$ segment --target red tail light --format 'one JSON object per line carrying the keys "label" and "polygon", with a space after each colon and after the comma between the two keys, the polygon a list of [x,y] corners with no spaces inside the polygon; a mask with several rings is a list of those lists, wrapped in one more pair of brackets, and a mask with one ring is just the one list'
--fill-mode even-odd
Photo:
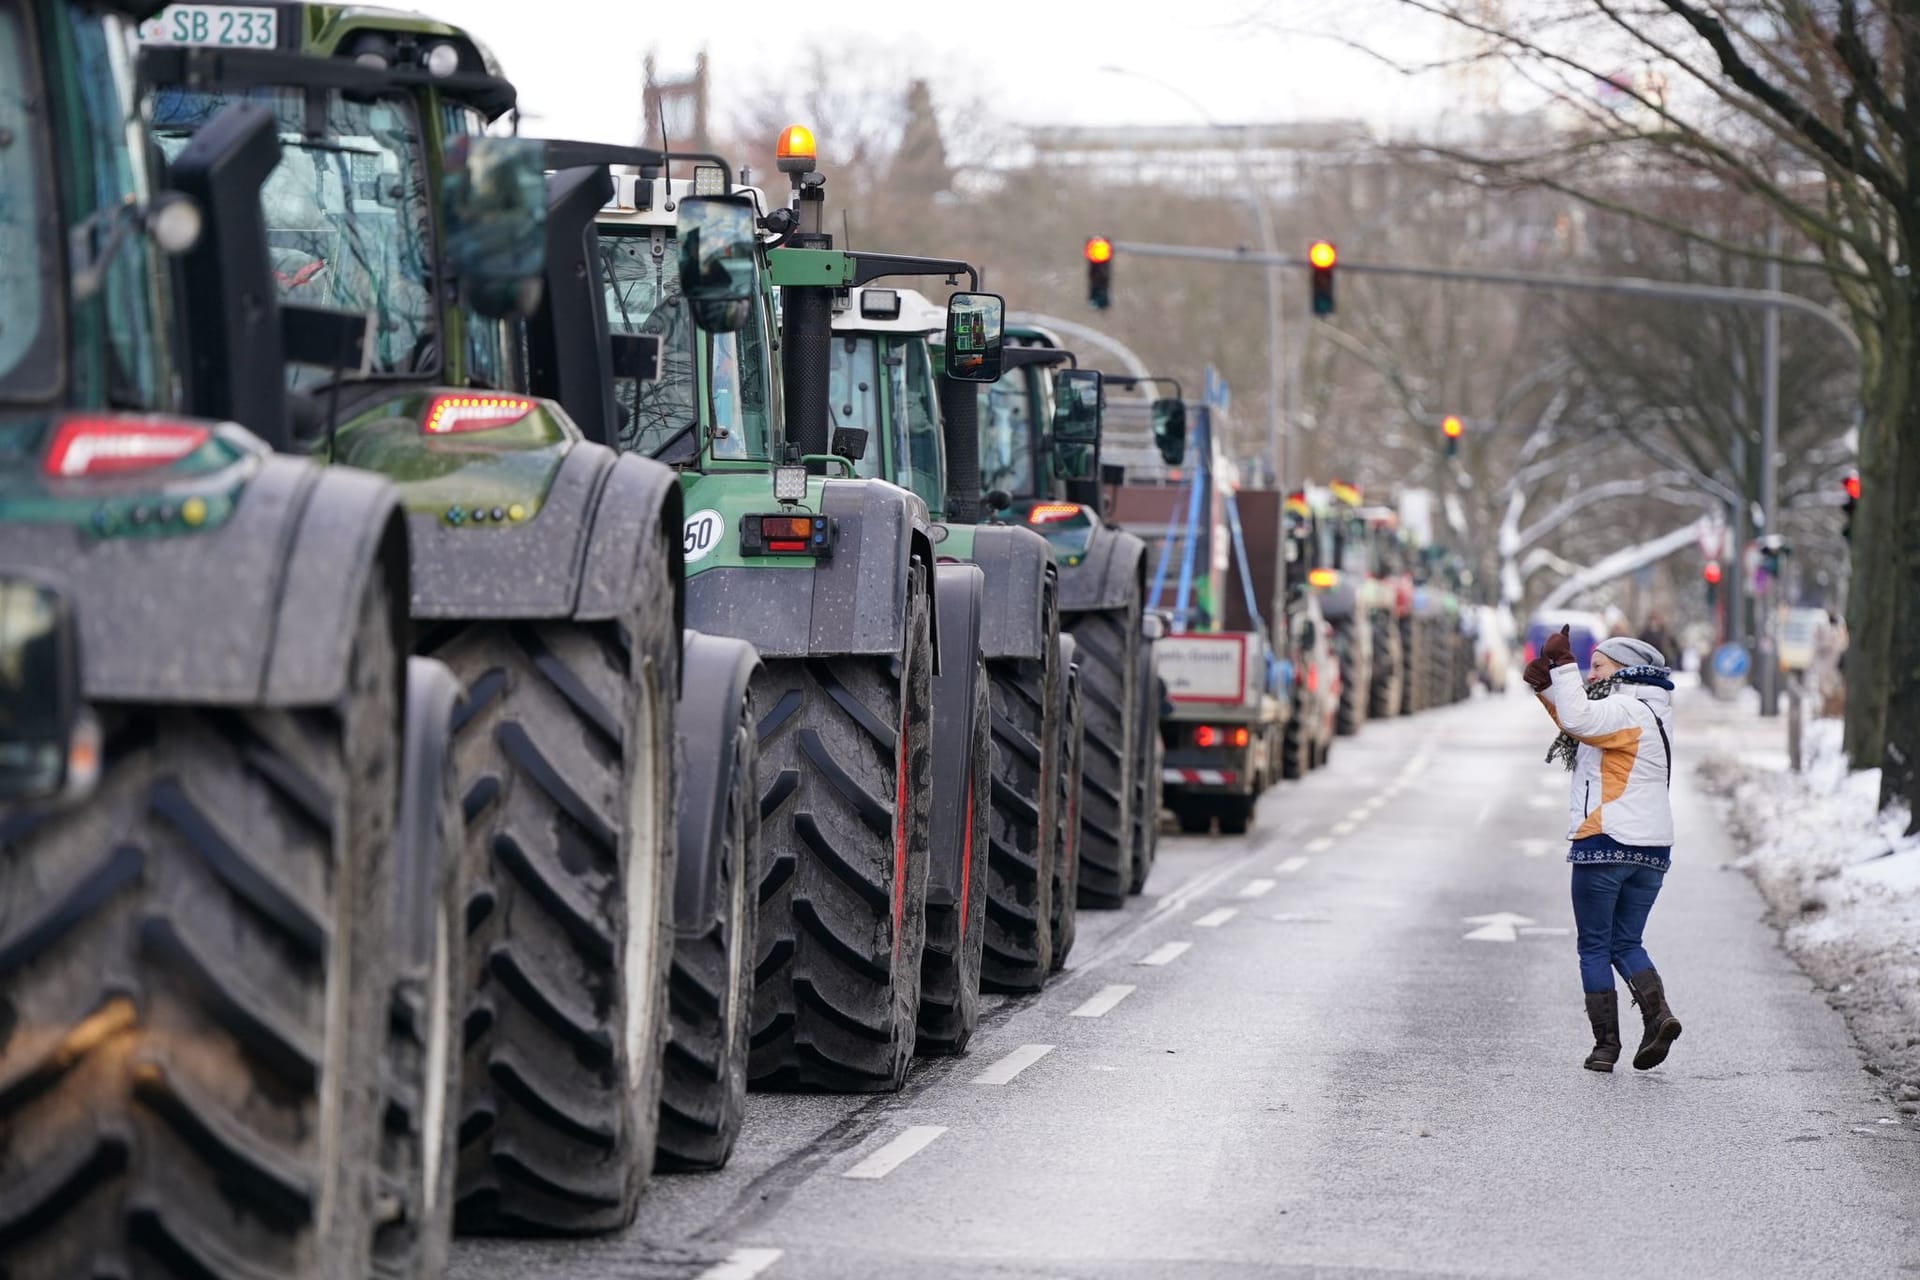
{"label": "red tail light", "polygon": [[1236,747],[1246,747],[1250,740],[1250,731],[1244,727],[1237,727],[1231,733],[1231,744]]}
{"label": "red tail light", "polygon": [[115,417],[91,418],[78,417],[61,421],[42,465],[48,475],[58,478],[94,477],[129,473],[164,467],[192,454],[206,443],[212,434],[210,428],[173,422]]}
{"label": "red tail light", "polygon": [[422,423],[425,434],[436,435],[503,428],[523,419],[535,409],[535,401],[525,396],[493,394],[448,394],[437,396],[430,404]]}
{"label": "red tail light", "polygon": [[1053,523],[1079,518],[1084,514],[1081,505],[1076,503],[1041,503],[1032,508],[1028,517],[1030,523],[1035,524]]}
{"label": "red tail light", "polygon": [[1202,725],[1195,728],[1193,738],[1196,746],[1202,748],[1210,748],[1220,744],[1222,738],[1221,732],[1212,726]]}

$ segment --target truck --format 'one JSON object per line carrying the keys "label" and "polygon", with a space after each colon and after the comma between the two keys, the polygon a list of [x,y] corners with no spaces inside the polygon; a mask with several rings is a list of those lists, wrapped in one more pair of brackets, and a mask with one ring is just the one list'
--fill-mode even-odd
{"label": "truck", "polygon": [[[979,524],[978,393],[973,384],[935,376],[934,342],[944,337],[944,310],[914,289],[870,286],[853,289],[836,311],[829,403],[837,423],[869,431],[868,451],[858,468],[911,489],[928,503],[940,560],[977,565],[986,577],[979,637],[991,707],[990,787],[981,806],[990,809],[983,947],[976,984],[1006,992],[1036,991],[1065,959],[1072,940],[1074,902],[1054,903],[1062,786],[1056,775],[1072,763],[1062,737],[1078,718],[1064,674],[1069,660],[1060,635],[1058,568],[1047,540],[1021,525]],[[929,960],[942,906],[936,893],[929,898]],[[942,863],[943,825],[935,822],[936,872]],[[928,990],[923,996],[923,1040],[928,1034]],[[934,1040],[952,1046],[957,1035],[934,1032]],[[1054,945],[1056,914],[1066,935]],[[966,934],[961,929],[945,949],[953,950]],[[948,1009],[950,997],[933,1001],[936,1009]]]}
{"label": "truck", "polygon": [[1308,586],[1316,596],[1320,611],[1331,627],[1335,659],[1340,671],[1340,692],[1335,721],[1336,733],[1345,736],[1357,733],[1369,714],[1374,671],[1376,600],[1370,591],[1371,559],[1365,520],[1359,513],[1359,490],[1337,481],[1325,486],[1306,485],[1289,496],[1289,511],[1297,521]]}
{"label": "truck", "polygon": [[1184,833],[1205,833],[1217,821],[1221,834],[1245,834],[1260,796],[1279,776],[1283,732],[1287,722],[1286,683],[1262,634],[1243,632],[1175,632],[1154,643],[1156,671],[1165,684],[1169,708],[1160,719],[1164,748],[1163,784],[1166,803]]}
{"label": "truck", "polygon": [[10,0],[0,6],[1,295],[8,315],[0,350],[0,910],[0,1271],[22,1278],[131,1273],[148,1265],[212,1275],[239,1260],[274,1276],[441,1275],[451,1212],[463,913],[462,818],[447,753],[461,692],[441,664],[406,655],[410,534],[396,486],[372,475],[324,469],[301,457],[286,372],[368,344],[365,318],[275,303],[259,188],[282,154],[269,113],[250,104],[213,112],[162,173],[148,167],[150,138],[128,77],[134,24],[155,19],[154,4]]}
{"label": "truck", "polygon": [[516,98],[490,53],[459,28],[408,13],[321,5],[282,5],[247,48],[223,47],[209,8],[165,12],[147,26],[139,70],[162,153],[179,156],[219,108],[244,98],[268,109],[284,152],[261,192],[280,297],[373,313],[374,337],[356,361],[293,380],[297,447],[338,467],[377,472],[396,484],[414,557],[406,585],[414,651],[446,662],[466,696],[452,727],[455,788],[466,821],[463,1027],[456,1216],[463,1231],[593,1232],[627,1224],[654,1162],[667,1035],[677,854],[676,723],[685,649],[681,493],[670,470],[590,441],[557,402],[526,393],[523,352],[538,356],[543,335],[530,326],[545,268],[544,147],[534,140],[485,136]]}
{"label": "truck", "polygon": [[[618,445],[673,465],[686,500],[686,600],[690,625],[753,642],[764,663],[755,684],[763,845],[750,1077],[757,1087],[887,1092],[902,1086],[919,1038],[934,791],[934,683],[948,664],[972,678],[978,641],[949,646],[949,625],[977,638],[977,618],[982,584],[977,569],[940,574],[927,502],[887,480],[857,475],[868,444],[862,431],[831,425],[831,313],[836,292],[927,264],[837,251],[821,228],[826,178],[815,170],[812,134],[798,125],[781,134],[775,166],[792,181],[792,203],[772,207],[761,192],[729,192],[722,174],[709,195],[677,194],[661,175],[623,175],[615,204],[598,219],[608,322],[616,331],[660,334],[662,379],[624,394]],[[1004,304],[996,295],[965,291],[948,300],[946,375],[963,380],[998,377]],[[980,740],[973,723],[940,726],[942,739],[971,745]]]}

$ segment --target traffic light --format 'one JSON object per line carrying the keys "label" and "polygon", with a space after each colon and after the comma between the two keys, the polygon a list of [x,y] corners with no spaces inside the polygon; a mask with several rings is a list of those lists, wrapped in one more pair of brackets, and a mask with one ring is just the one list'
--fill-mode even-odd
{"label": "traffic light", "polygon": [[1722,576],[1721,566],[1717,560],[1708,560],[1703,567],[1702,574],[1706,587],[1706,597],[1709,608],[1713,608],[1717,601],[1717,592]]}
{"label": "traffic light", "polygon": [[1464,424],[1458,416],[1448,414],[1442,421],[1441,428],[1446,444],[1446,455],[1450,458],[1457,456],[1459,441],[1464,431]]}
{"label": "traffic light", "polygon": [[1843,482],[1846,499],[1842,506],[1844,516],[1842,534],[1850,543],[1853,518],[1861,490],[1860,478],[1857,472],[1848,475]]}
{"label": "traffic light", "polygon": [[1088,298],[1090,305],[1096,309],[1105,310],[1110,306],[1110,292],[1112,268],[1113,248],[1111,241],[1104,237],[1096,236],[1086,240],[1084,251],[1088,266]]}
{"label": "traffic light", "polygon": [[1311,272],[1311,302],[1313,315],[1324,316],[1333,314],[1335,309],[1334,290],[1334,269],[1337,259],[1337,251],[1331,241],[1317,240],[1310,246],[1308,256]]}

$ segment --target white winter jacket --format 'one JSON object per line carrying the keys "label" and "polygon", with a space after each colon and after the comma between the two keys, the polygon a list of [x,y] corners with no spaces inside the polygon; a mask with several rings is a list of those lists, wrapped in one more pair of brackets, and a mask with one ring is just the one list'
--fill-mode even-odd
{"label": "white winter jacket", "polygon": [[1550,688],[1539,697],[1559,727],[1580,743],[1571,777],[1568,839],[1577,840],[1603,835],[1626,845],[1672,846],[1674,831],[1669,797],[1672,708],[1670,690],[1656,685],[1621,683],[1608,697],[1590,702],[1577,664],[1569,662],[1553,668]]}

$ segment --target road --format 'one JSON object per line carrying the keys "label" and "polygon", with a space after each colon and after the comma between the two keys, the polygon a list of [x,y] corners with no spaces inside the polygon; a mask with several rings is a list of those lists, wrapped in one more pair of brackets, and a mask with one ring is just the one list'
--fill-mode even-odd
{"label": "road", "polygon": [[1084,915],[1070,970],[1037,999],[994,1002],[967,1057],[918,1068],[903,1094],[879,1098],[754,1096],[739,1152],[722,1174],[657,1178],[631,1233],[595,1242],[461,1242],[452,1273],[463,1280],[616,1277],[1112,1277],[1577,1275],[1862,1277],[1920,1272],[1920,1130],[1878,1096],[1838,1017],[1779,949],[1711,807],[1687,777],[1684,699],[1673,793],[1681,843],[1647,938],[1687,1032],[1662,1069],[1590,1074],[1561,843],[1565,781],[1541,762],[1551,729],[1531,699],[1506,697],[1376,725],[1338,744],[1329,769],[1269,794],[1247,839],[1166,838],[1148,893],[1122,912]]}

